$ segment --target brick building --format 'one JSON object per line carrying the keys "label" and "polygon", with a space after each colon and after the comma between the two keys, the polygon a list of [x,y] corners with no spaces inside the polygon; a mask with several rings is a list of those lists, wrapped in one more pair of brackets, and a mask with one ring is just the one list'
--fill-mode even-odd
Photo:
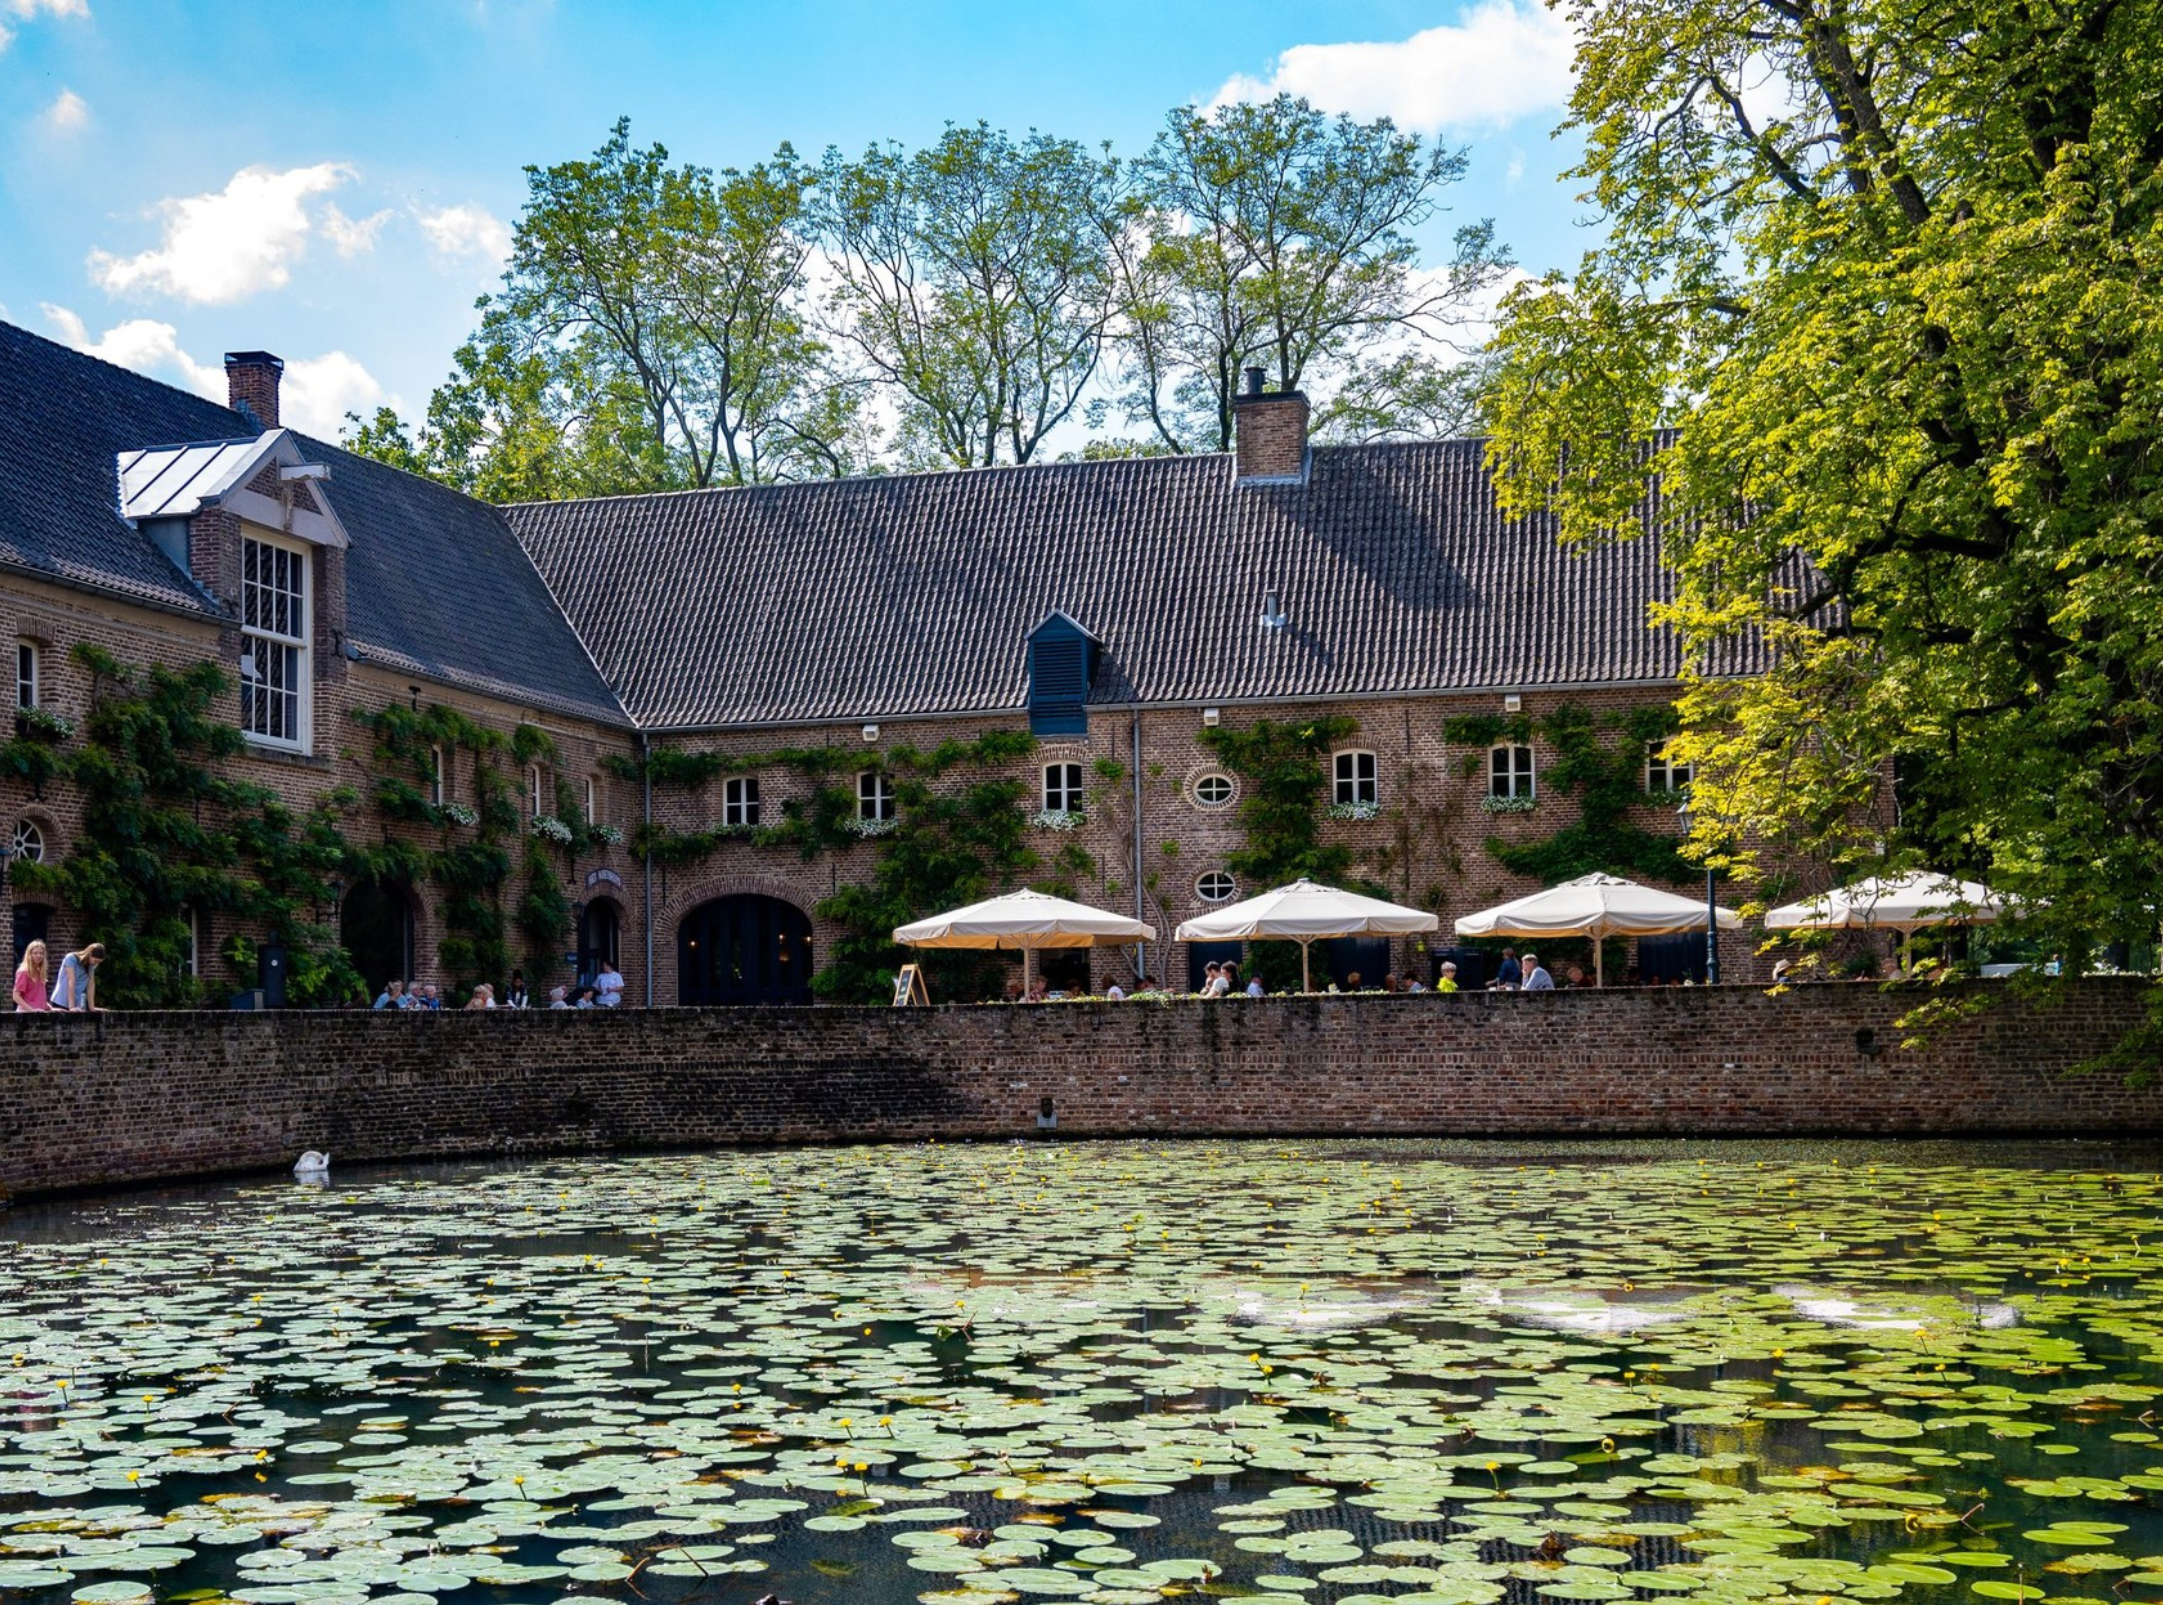
{"label": "brick building", "polygon": [[[1546,840],[1583,817],[1553,743],[1573,719],[1639,782],[1618,829],[1672,834],[1676,773],[1632,711],[1667,707],[1682,668],[1678,641],[1644,622],[1665,589],[1653,500],[1644,540],[1566,554],[1545,527],[1500,516],[1475,441],[1312,449],[1302,397],[1257,392],[1240,400],[1235,454],[1048,465],[495,508],[278,426],[278,359],[259,352],[229,356],[232,407],[220,407],[0,324],[0,598],[18,643],[18,701],[78,725],[65,739],[22,713],[16,740],[80,741],[99,673],[84,643],[128,664],[219,664],[230,688],[219,705],[245,739],[219,772],[273,790],[297,810],[345,787],[344,838],[367,846],[322,910],[373,987],[395,968],[426,979],[471,975],[473,910],[451,869],[511,803],[518,820],[499,845],[526,869],[481,891],[563,913],[561,942],[512,943],[539,991],[606,956],[620,963],[633,1001],[805,1001],[822,957],[846,932],[820,906],[874,877],[907,775],[938,791],[991,771],[1024,787],[1025,842],[1079,894],[1169,927],[1212,904],[1255,891],[1232,867],[1257,830],[1243,804],[1271,775],[1241,771],[1221,733],[1327,727],[1313,825],[1363,879],[1450,918],[1539,884],[1504,867],[1494,848]],[[18,856],[61,863],[85,830],[83,797],[0,765],[0,804]],[[189,909],[193,966],[211,996],[241,985],[233,915]],[[14,938],[76,939],[81,914],[7,877]],[[1429,972],[1439,952],[1404,942],[1330,953],[1335,970]],[[1147,963],[1178,981],[1198,959],[1165,942]],[[1685,967],[1688,941],[1639,955],[1649,969]],[[1749,973],[1745,943],[1729,943],[1731,974]]]}

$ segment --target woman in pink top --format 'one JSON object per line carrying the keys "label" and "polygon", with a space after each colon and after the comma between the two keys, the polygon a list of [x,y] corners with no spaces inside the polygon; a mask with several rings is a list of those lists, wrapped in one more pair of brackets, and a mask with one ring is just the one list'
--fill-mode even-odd
{"label": "woman in pink top", "polygon": [[49,1010],[46,943],[37,939],[28,945],[22,962],[15,975],[13,989],[14,1004],[17,1012],[35,1012]]}

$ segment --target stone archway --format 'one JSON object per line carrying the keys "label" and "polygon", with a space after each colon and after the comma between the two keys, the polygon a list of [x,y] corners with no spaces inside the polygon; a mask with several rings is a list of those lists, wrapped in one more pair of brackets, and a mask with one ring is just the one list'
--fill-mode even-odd
{"label": "stone archway", "polygon": [[373,997],[390,978],[412,981],[416,968],[416,936],[415,897],[409,882],[368,877],[346,889],[339,906],[340,940]]}
{"label": "stone archway", "polygon": [[758,893],[736,893],[701,902],[685,913],[677,925],[678,1004],[689,1006],[809,1005],[814,958],[811,920],[791,902]]}

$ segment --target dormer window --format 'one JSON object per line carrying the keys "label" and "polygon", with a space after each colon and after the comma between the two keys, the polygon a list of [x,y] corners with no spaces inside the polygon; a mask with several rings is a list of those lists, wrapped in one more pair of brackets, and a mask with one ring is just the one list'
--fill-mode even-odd
{"label": "dormer window", "polygon": [[1088,730],[1087,701],[1098,654],[1097,642],[1081,625],[1065,613],[1054,611],[1030,634],[1028,645],[1028,701],[1031,733],[1040,736],[1085,736]]}
{"label": "dormer window", "polygon": [[243,644],[241,663],[242,732],[258,743],[305,752],[309,741],[311,607],[308,546],[265,535],[243,537],[241,588]]}

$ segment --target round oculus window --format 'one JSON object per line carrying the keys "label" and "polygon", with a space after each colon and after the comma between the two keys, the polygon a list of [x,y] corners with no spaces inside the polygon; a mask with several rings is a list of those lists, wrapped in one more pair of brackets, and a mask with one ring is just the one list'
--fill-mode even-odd
{"label": "round oculus window", "polygon": [[1236,883],[1230,874],[1221,871],[1211,871],[1200,876],[1196,883],[1197,896],[1207,902],[1221,902],[1231,899],[1236,893]]}
{"label": "round oculus window", "polygon": [[1195,800],[1203,806],[1215,808],[1224,806],[1231,801],[1235,793],[1235,786],[1230,777],[1220,773],[1210,773],[1202,776],[1194,782],[1192,789]]}
{"label": "round oculus window", "polygon": [[28,820],[20,820],[14,828],[10,840],[9,856],[31,862],[41,862],[44,854],[44,842],[39,826]]}

